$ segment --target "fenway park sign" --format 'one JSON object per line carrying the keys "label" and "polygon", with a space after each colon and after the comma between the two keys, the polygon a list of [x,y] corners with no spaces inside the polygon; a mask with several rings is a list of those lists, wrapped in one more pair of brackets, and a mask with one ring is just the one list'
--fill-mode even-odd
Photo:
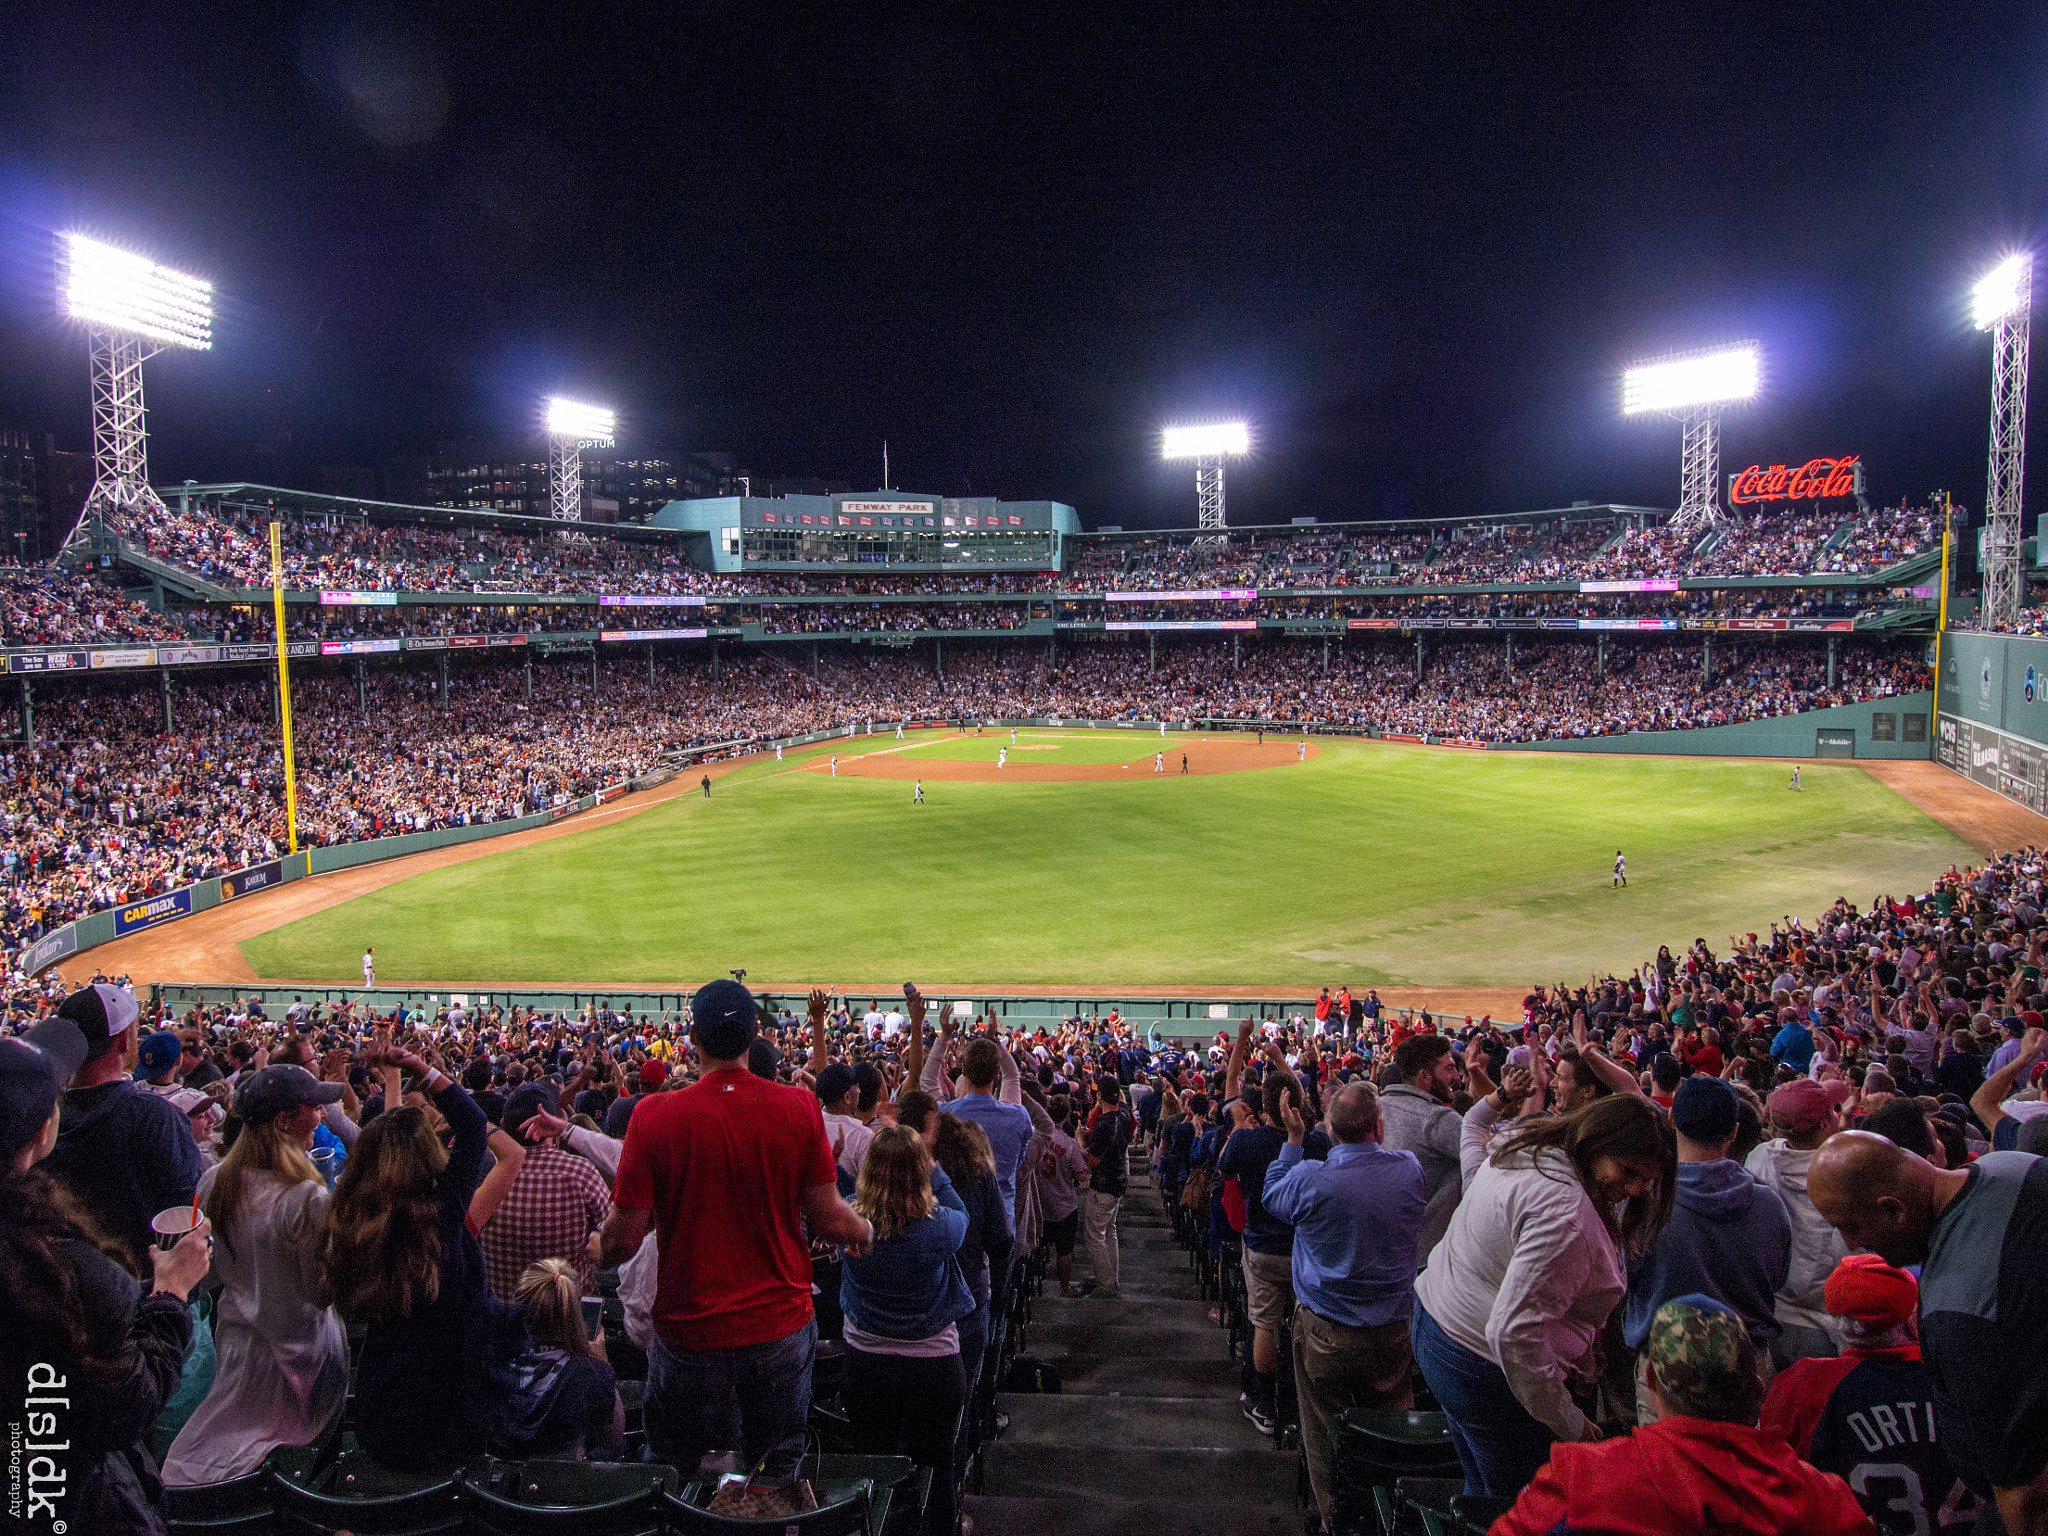
{"label": "fenway park sign", "polygon": [[1730,477],[1729,501],[1738,504],[1829,499],[1860,494],[1863,488],[1863,466],[1859,455],[1840,458],[1814,458],[1797,467],[1777,463],[1767,468],[1754,464]]}

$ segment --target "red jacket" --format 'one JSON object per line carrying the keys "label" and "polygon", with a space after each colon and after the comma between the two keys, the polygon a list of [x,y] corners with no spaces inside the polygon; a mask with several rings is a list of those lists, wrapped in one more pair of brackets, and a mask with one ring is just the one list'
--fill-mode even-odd
{"label": "red jacket", "polygon": [[1493,1524],[1489,1536],[1729,1536],[1794,1532],[1802,1536],[1869,1536],[1875,1529],[1844,1482],[1799,1460],[1780,1435],[1741,1425],[1680,1416],[1665,1418],[1630,1435],[1588,1444],[1559,1444],[1511,1511]]}

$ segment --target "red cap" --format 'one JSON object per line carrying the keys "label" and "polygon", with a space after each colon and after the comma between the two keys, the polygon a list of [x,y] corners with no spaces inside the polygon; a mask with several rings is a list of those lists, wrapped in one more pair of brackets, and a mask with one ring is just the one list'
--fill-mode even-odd
{"label": "red cap", "polygon": [[1803,1134],[1818,1127],[1837,1102],[1828,1088],[1811,1079],[1801,1078],[1780,1087],[1769,1096],[1766,1106],[1772,1126],[1793,1135]]}
{"label": "red cap", "polygon": [[1828,1313],[1879,1327],[1895,1326],[1914,1313],[1918,1300],[1918,1283],[1910,1272],[1894,1267],[1872,1252],[1846,1255],[1825,1284],[1825,1303]]}
{"label": "red cap", "polygon": [[649,1090],[660,1087],[665,1081],[668,1071],[666,1063],[659,1059],[651,1059],[642,1063],[639,1069],[639,1076],[642,1087]]}

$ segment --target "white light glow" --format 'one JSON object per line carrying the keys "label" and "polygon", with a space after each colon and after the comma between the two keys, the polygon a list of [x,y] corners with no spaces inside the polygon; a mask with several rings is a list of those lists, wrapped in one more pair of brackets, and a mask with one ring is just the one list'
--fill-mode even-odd
{"label": "white light glow", "polygon": [[1247,423],[1228,423],[1166,428],[1162,437],[1162,455],[1166,459],[1208,458],[1247,454],[1249,445]]}
{"label": "white light glow", "polygon": [[554,397],[548,401],[547,428],[550,435],[574,439],[582,443],[608,445],[615,440],[615,414],[613,410]]}
{"label": "white light glow", "polygon": [[1741,346],[1683,356],[1637,366],[1624,372],[1623,409],[1626,415],[1681,409],[1690,406],[1752,398],[1758,390],[1759,351],[1753,342]]}
{"label": "white light glow", "polygon": [[2030,302],[2031,276],[2031,256],[2019,254],[2008,258],[1976,284],[1973,290],[1973,316],[1976,329],[1990,330],[2002,317]]}
{"label": "white light glow", "polygon": [[211,344],[212,284],[152,263],[149,259],[75,233],[66,234],[64,297],[68,315],[91,324],[135,334],[163,344],[194,349],[209,349]]}

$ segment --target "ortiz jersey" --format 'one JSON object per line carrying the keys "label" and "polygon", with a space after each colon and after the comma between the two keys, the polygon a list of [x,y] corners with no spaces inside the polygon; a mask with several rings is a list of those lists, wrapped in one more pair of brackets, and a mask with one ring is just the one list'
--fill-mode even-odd
{"label": "ortiz jersey", "polygon": [[1980,1504],[1956,1475],[1940,1435],[1930,1374],[1916,1345],[1893,1350],[1848,1352],[1840,1358],[1799,1360],[1775,1379],[1763,1408],[1761,1428],[1779,1430],[1803,1460],[1844,1479],[1882,1536],[1920,1536],[1967,1530],[1977,1519]]}

